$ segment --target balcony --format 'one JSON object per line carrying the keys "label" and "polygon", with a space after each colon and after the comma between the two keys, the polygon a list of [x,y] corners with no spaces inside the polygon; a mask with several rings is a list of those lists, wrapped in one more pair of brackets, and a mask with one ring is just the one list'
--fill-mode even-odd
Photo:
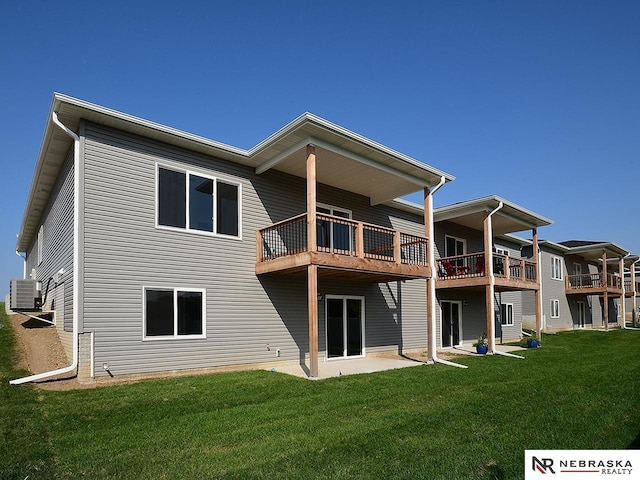
{"label": "balcony", "polygon": [[635,282],[635,290],[631,281],[632,280],[625,280],[624,282],[625,294],[626,297],[632,297],[635,291],[636,295],[640,297],[640,282]]}
{"label": "balcony", "polygon": [[[472,287],[486,285],[490,282],[485,260],[485,252],[457,256],[445,257],[436,260],[438,275],[437,288],[449,288]],[[536,263],[522,259],[514,258],[502,254],[494,253],[491,256],[493,264],[493,271],[496,288],[504,290],[526,290],[538,288]]]}
{"label": "balcony", "polygon": [[428,243],[425,237],[405,233],[384,227],[326,214],[316,213],[316,246],[309,249],[307,232],[308,214],[303,214],[274,224],[257,231],[257,252],[256,275],[277,272],[292,272],[304,270],[307,265],[318,265],[325,274],[331,273],[345,277],[366,276],[370,281],[383,282],[399,279],[426,278],[430,276],[427,251]]}
{"label": "balcony", "polygon": [[585,294],[592,295],[605,293],[622,294],[622,280],[620,276],[611,274],[603,275],[599,273],[587,274],[567,275],[565,280],[566,294]]}

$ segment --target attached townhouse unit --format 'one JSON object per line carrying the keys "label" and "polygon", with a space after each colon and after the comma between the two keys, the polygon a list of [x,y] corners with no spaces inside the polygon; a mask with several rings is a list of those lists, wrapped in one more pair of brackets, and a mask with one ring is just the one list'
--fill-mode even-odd
{"label": "attached townhouse unit", "polygon": [[[39,284],[43,312],[50,312],[68,356],[73,359],[69,367],[19,380],[28,381],[75,370],[80,379],[298,361],[307,367],[309,376],[317,376],[319,361],[362,356],[378,352],[428,348],[431,359],[436,350],[435,297],[427,294],[433,266],[432,193],[455,177],[309,113],[304,114],[249,150],[240,149],[60,94],[54,95],[17,243],[25,261],[25,278]],[[395,199],[418,191],[424,193],[424,205],[417,210]]]}
{"label": "attached townhouse unit", "polygon": [[[520,340],[522,331],[523,307],[523,292],[530,292],[536,300],[541,292],[537,258],[526,259],[521,256],[521,246],[530,244],[537,248],[539,227],[552,224],[551,220],[497,196],[490,196],[434,209],[437,278],[436,285],[438,302],[440,309],[440,346],[445,348],[476,340],[481,334],[486,334],[489,350],[494,353],[497,338],[502,342]],[[541,316],[539,309],[533,308],[533,325],[540,334]],[[521,239],[510,234],[523,231],[531,233],[532,241]]]}
{"label": "attached townhouse unit", "polygon": [[[626,292],[624,280],[624,272],[632,257],[627,250],[611,242],[599,242],[574,240],[556,243],[546,240],[538,241],[542,282],[541,309],[543,313],[543,329],[548,332],[586,328],[609,328],[613,325],[621,325],[625,316],[625,302]],[[525,247],[523,251],[527,258],[534,258],[533,249]]]}

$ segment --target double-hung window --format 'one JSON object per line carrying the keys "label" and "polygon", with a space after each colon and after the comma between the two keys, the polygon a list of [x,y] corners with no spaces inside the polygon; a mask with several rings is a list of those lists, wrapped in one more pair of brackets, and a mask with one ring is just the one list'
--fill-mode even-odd
{"label": "double-hung window", "polygon": [[240,184],[202,175],[187,171],[181,171],[159,166],[157,174],[157,225],[162,226],[234,237],[241,237],[241,188]]}
{"label": "double-hung window", "polygon": [[552,256],[551,259],[551,279],[563,280],[563,273],[562,260],[560,257]]}
{"label": "double-hung window", "polygon": [[513,304],[511,303],[501,303],[501,325],[506,326],[514,326],[514,321]]}
{"label": "double-hung window", "polygon": [[551,299],[551,318],[559,318],[560,316],[560,311],[559,300],[557,299]]}
{"label": "double-hung window", "polygon": [[144,338],[174,338],[191,337],[204,338],[206,318],[205,307],[205,289],[154,288],[150,287],[144,289]]}

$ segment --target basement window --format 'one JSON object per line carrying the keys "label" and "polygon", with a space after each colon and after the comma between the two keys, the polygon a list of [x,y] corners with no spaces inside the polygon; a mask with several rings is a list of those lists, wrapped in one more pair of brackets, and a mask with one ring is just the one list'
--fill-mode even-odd
{"label": "basement window", "polygon": [[153,288],[144,288],[144,316],[143,339],[160,338],[205,338],[206,325],[205,298],[205,289],[187,289]]}
{"label": "basement window", "polygon": [[514,321],[513,304],[511,303],[501,303],[501,325],[506,326],[514,326]]}
{"label": "basement window", "polygon": [[559,318],[560,316],[560,311],[559,300],[557,299],[551,299],[551,318]]}

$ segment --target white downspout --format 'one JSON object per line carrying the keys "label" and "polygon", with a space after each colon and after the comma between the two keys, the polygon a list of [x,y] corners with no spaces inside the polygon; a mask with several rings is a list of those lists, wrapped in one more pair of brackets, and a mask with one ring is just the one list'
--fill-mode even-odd
{"label": "white downspout", "polygon": [[74,199],[73,232],[73,319],[72,327],[73,345],[73,358],[70,366],[55,370],[13,380],[8,383],[13,385],[36,381],[58,375],[76,371],[78,364],[78,346],[79,338],[78,334],[79,326],[79,272],[80,268],[79,261],[79,198],[80,176],[80,138],[71,130],[60,122],[56,112],[52,112],[52,118],[53,122],[68,134],[74,141]]}
{"label": "white downspout", "polygon": [[[437,276],[437,272],[435,258],[435,229],[433,228],[428,240],[428,258],[431,271],[431,278],[428,279],[429,285],[429,300],[431,304],[429,308],[432,313],[432,318],[428,319],[432,324],[431,332],[432,338],[428,340],[434,347],[432,355],[432,362],[460,368],[467,369],[468,366],[437,358],[437,350],[435,347],[437,345],[435,305],[436,303],[436,289],[435,284]],[[429,224],[433,227],[433,202],[429,202],[430,207],[427,212]],[[445,177],[442,176],[439,183],[430,191],[429,195],[432,196],[445,182]]]}
{"label": "white downspout", "polygon": [[544,283],[542,280],[542,252],[539,246],[538,248],[537,257],[537,271],[536,273],[539,280],[540,286],[539,304],[541,319],[541,332],[546,330],[546,316],[544,313],[544,301],[543,297],[544,287]]}
{"label": "white downspout", "polygon": [[[635,267],[638,262],[640,262],[640,258],[631,264],[630,269],[630,279],[632,290],[632,300],[631,304],[632,314],[632,319],[631,327],[626,327],[626,322],[623,318],[623,328],[631,330],[640,330],[640,328],[636,328],[638,314],[637,309],[637,301],[636,296],[638,292],[637,292],[636,288]],[[624,281],[624,275],[623,278]]]}
{"label": "white downspout", "polygon": [[[490,281],[490,303],[491,319],[490,324],[491,331],[489,337],[490,338],[489,351],[494,354],[522,359],[526,358],[521,356],[505,352],[497,351],[495,344],[495,301],[494,297],[495,293],[495,280],[493,268],[493,258],[488,259],[488,270]],[[503,208],[504,204],[501,200],[498,206],[487,215],[488,238],[492,240],[493,238],[492,223],[492,215]],[[505,269],[509,268],[509,265],[504,265]]]}
{"label": "white downspout", "polygon": [[23,261],[23,279],[26,279],[26,266],[27,258],[21,255],[19,251],[16,250],[15,252],[17,256],[19,256]]}

